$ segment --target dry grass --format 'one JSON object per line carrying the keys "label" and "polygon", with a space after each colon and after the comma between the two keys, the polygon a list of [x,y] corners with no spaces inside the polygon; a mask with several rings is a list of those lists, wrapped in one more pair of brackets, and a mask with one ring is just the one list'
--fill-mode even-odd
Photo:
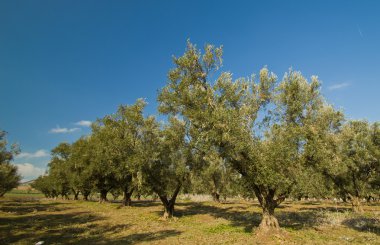
{"label": "dry grass", "polygon": [[[253,234],[260,221],[260,210],[257,204],[238,200],[223,204],[216,204],[209,202],[180,201],[176,208],[177,219],[166,221],[160,220],[162,208],[159,202],[145,201],[135,202],[133,207],[121,207],[119,203],[100,204],[96,202],[49,200],[11,195],[0,200],[0,244],[34,244],[39,241],[43,241],[47,244],[157,244],[264,244],[263,240],[259,241]],[[380,205],[365,206],[366,213],[362,215],[356,215],[350,212],[348,205],[330,203],[326,202],[297,202],[293,203],[285,203],[275,212],[286,236],[275,236],[265,239],[265,243],[278,244],[380,244]]]}

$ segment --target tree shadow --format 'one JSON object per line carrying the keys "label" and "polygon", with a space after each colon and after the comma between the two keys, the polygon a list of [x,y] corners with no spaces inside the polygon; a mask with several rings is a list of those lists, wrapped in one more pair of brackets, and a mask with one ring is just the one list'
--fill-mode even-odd
{"label": "tree shadow", "polygon": [[[200,203],[189,202],[187,203],[182,203],[177,205],[180,206],[185,207],[184,209],[176,211],[176,217],[204,214],[209,214],[216,218],[221,218],[225,219],[229,221],[231,226],[240,227],[246,232],[252,232],[253,227],[258,227],[261,221],[262,216],[261,212],[255,212],[247,211],[246,208],[240,208],[240,206],[225,207],[219,206],[213,206]],[[281,211],[275,213],[281,227],[286,228],[297,230],[313,227],[316,225],[316,220],[320,217],[319,212],[315,211],[303,211],[299,212],[285,211],[280,209]]]}
{"label": "tree shadow", "polygon": [[[14,243],[21,244],[34,244],[41,240],[46,244],[136,244],[140,242],[146,242],[158,240],[178,235],[182,232],[174,230],[166,230],[155,232],[140,233],[119,237],[124,231],[129,229],[134,225],[130,224],[115,224],[107,222],[107,218],[96,214],[90,211],[78,211],[75,207],[67,206],[61,207],[63,203],[43,203],[27,201],[18,202],[13,200],[7,200],[0,203],[2,212],[7,212],[10,214],[0,218],[0,244],[10,244]],[[143,201],[138,203],[142,206],[157,205],[153,203]]]}
{"label": "tree shadow", "polygon": [[13,200],[2,204],[0,207],[0,211],[8,213],[13,213],[19,215],[25,215],[25,214],[38,212],[45,211],[61,211],[65,209],[61,207],[57,207],[60,203],[56,202],[52,203],[42,203],[34,201],[26,200],[21,201],[19,200]]}
{"label": "tree shadow", "polygon": [[175,230],[165,230],[161,231],[153,232],[139,233],[133,234],[123,237],[119,239],[110,239],[106,240],[105,244],[136,244],[144,242],[151,242],[161,240],[169,237],[176,236],[180,235],[182,232]]}
{"label": "tree shadow", "polygon": [[216,206],[208,205],[202,203],[191,202],[181,203],[177,206],[181,206],[186,208],[176,211],[176,215],[177,217],[197,215],[208,214],[216,218],[222,218],[230,221],[232,226],[238,227],[242,227],[245,232],[251,232],[254,227],[259,225],[261,219],[261,215],[259,213],[247,211],[245,206],[241,206],[223,207],[223,205]]}
{"label": "tree shadow", "polygon": [[276,214],[276,216],[279,222],[280,227],[289,228],[295,230],[307,229],[310,228],[315,227],[319,225],[317,221],[320,217],[320,213],[315,210],[311,210],[313,211],[282,211]]}
{"label": "tree shadow", "polygon": [[379,219],[364,217],[355,217],[357,218],[352,218],[344,220],[342,223],[345,226],[358,231],[363,232],[370,232],[380,236],[380,221]]}
{"label": "tree shadow", "polygon": [[318,212],[319,211],[335,212],[343,213],[348,212],[352,210],[352,208],[348,207],[303,207],[298,210],[303,211],[314,211]]}
{"label": "tree shadow", "polygon": [[[73,212],[75,213],[53,214],[34,214],[15,217],[8,217],[0,218],[0,223],[5,225],[0,226],[0,234],[1,236],[0,243],[4,244],[28,241],[31,239],[42,240],[49,243],[59,240],[66,242],[69,242],[78,235],[82,234],[86,228],[76,227],[80,224],[91,222],[101,219],[100,217],[91,214],[87,212]],[[63,227],[65,226],[70,226],[70,228]]]}
{"label": "tree shadow", "polygon": [[141,200],[139,201],[135,200],[137,201],[132,201],[131,206],[138,207],[153,207],[162,205],[161,202],[150,200]]}

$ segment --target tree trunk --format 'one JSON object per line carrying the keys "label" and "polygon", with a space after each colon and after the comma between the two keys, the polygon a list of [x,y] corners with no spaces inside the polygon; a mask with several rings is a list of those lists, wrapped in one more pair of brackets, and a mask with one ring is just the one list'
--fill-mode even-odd
{"label": "tree trunk", "polygon": [[368,195],[366,199],[367,203],[370,203],[374,198],[370,195],[369,196]]}
{"label": "tree trunk", "polygon": [[164,213],[162,218],[164,219],[173,218],[174,216],[174,208],[177,196],[181,188],[182,184],[183,183],[179,183],[174,192],[170,200],[168,200],[166,194],[164,195],[159,195],[159,197],[164,207]]}
{"label": "tree trunk", "polygon": [[266,233],[269,232],[274,232],[279,231],[280,226],[277,219],[274,215],[275,208],[282,202],[284,201],[286,196],[288,195],[289,191],[284,192],[277,196],[277,199],[273,198],[275,197],[276,189],[273,189],[261,186],[254,186],[254,191],[256,195],[263,210],[262,220],[257,231]]}
{"label": "tree trunk", "polygon": [[351,197],[351,201],[352,207],[353,212],[357,213],[361,213],[363,212],[363,208],[361,204],[360,198],[358,197]]}
{"label": "tree trunk", "polygon": [[141,199],[141,194],[139,193],[138,192],[136,196],[138,201],[142,200]]}
{"label": "tree trunk", "polygon": [[215,176],[213,174],[212,178],[213,188],[212,193],[213,201],[219,203],[220,203],[220,193],[219,195],[220,188],[218,188],[218,182]]}
{"label": "tree trunk", "polygon": [[212,195],[213,201],[218,202],[216,203],[220,203],[220,194],[216,192],[213,192]]}
{"label": "tree trunk", "polygon": [[89,191],[81,191],[81,192],[83,196],[83,200],[88,201],[88,196],[89,196],[91,192]]}
{"label": "tree trunk", "polygon": [[124,190],[123,193],[124,194],[123,197],[123,206],[131,206],[131,196],[133,192],[133,188],[132,190],[128,192],[128,190]]}
{"label": "tree trunk", "polygon": [[73,191],[74,195],[74,200],[78,200],[79,192],[80,191]]}
{"label": "tree trunk", "polygon": [[164,205],[164,210],[163,219],[168,219],[173,218],[174,214],[174,202],[170,202],[169,200],[168,204]]}
{"label": "tree trunk", "polygon": [[270,204],[265,207],[263,207],[263,214],[261,222],[259,226],[259,228],[261,231],[278,230],[279,228],[279,224],[277,219],[274,215],[274,210],[275,208],[273,204]]}
{"label": "tree trunk", "polygon": [[346,203],[347,203],[347,198],[344,194],[344,196],[342,196],[342,201]]}
{"label": "tree trunk", "polygon": [[108,191],[106,190],[101,190],[100,192],[100,196],[99,203],[108,202],[107,195]]}

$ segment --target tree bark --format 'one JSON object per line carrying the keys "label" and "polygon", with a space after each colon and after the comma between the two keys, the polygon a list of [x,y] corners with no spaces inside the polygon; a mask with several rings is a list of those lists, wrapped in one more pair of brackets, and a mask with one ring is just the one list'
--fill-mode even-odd
{"label": "tree bark", "polygon": [[101,190],[100,192],[100,196],[99,203],[108,202],[107,195],[108,191],[106,190]]}
{"label": "tree bark", "polygon": [[363,212],[363,208],[361,204],[360,198],[358,197],[353,197],[352,195],[351,200],[352,208],[353,212],[357,213],[361,213]]}
{"label": "tree bark", "polygon": [[286,196],[288,192],[285,192],[277,196],[277,199],[274,198],[276,190],[274,189],[268,188],[261,186],[256,186],[255,184],[254,189],[255,195],[256,195],[263,210],[263,213],[261,222],[258,230],[261,232],[265,232],[278,231],[280,227],[277,219],[274,215],[275,208],[278,207],[279,204],[284,201]]}
{"label": "tree bark", "polygon": [[216,192],[213,192],[212,195],[213,201],[218,202],[216,203],[220,203],[220,194]]}
{"label": "tree bark", "polygon": [[272,204],[270,204],[261,208],[263,208],[263,214],[261,222],[259,226],[259,229],[263,231],[276,230],[280,229],[279,224],[277,219],[274,215],[275,206]]}
{"label": "tree bark", "polygon": [[74,200],[78,200],[79,192],[80,191],[77,191],[73,190],[74,198]]}
{"label": "tree bark", "polygon": [[88,196],[89,196],[91,192],[89,191],[81,191],[81,192],[83,196],[83,200],[88,201]]}
{"label": "tree bark", "polygon": [[369,196],[368,195],[366,199],[367,203],[370,203],[374,198],[370,195]]}
{"label": "tree bark", "polygon": [[169,219],[173,217],[174,215],[174,204],[176,203],[168,201],[170,202],[167,203],[169,204],[164,204],[164,210],[163,219]]}
{"label": "tree bark", "polygon": [[123,193],[123,206],[131,206],[131,196],[133,192],[133,189],[129,191],[128,190],[124,190]]}
{"label": "tree bark", "polygon": [[160,195],[159,193],[159,197],[164,207],[164,213],[162,217],[164,219],[174,218],[174,208],[177,196],[179,192],[182,185],[183,184],[179,183],[174,192],[170,200],[168,200],[166,195]]}
{"label": "tree bark", "polygon": [[214,201],[218,203],[220,203],[220,196],[219,191],[220,189],[218,187],[218,182],[215,176],[213,174],[212,178],[213,188],[212,194],[213,200]]}

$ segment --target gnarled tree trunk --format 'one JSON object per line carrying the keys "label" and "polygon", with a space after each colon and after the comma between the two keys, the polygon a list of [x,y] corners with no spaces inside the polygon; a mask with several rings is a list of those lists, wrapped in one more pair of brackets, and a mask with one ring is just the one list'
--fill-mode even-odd
{"label": "gnarled tree trunk", "polygon": [[108,202],[107,195],[108,191],[106,190],[101,190],[100,192],[100,196],[99,203],[101,203]]}
{"label": "gnarled tree trunk", "polygon": [[78,200],[78,197],[80,192],[79,191],[75,191],[74,189],[72,190],[74,195],[74,200]]}
{"label": "gnarled tree trunk", "polygon": [[261,186],[254,186],[254,190],[256,195],[263,210],[263,213],[261,222],[259,226],[259,231],[261,232],[265,232],[278,231],[280,227],[277,219],[274,215],[275,208],[279,206],[279,204],[283,202],[288,192],[285,192],[280,195],[279,194],[276,200],[275,198],[275,194],[276,190],[274,189],[268,188]]}
{"label": "gnarled tree trunk", "polygon": [[212,192],[212,196],[213,200],[214,201],[218,203],[220,203],[220,194],[216,192]]}
{"label": "gnarled tree trunk", "polygon": [[361,213],[363,212],[363,208],[361,204],[361,201],[359,197],[351,196],[351,200],[352,208],[353,212],[357,213]]}
{"label": "gnarled tree trunk", "polygon": [[164,211],[163,218],[166,219],[172,218],[174,215],[174,204],[176,203],[168,201],[170,202],[166,203],[168,204],[164,204]]}
{"label": "gnarled tree trunk", "polygon": [[277,230],[278,228],[279,230],[279,224],[277,219],[274,215],[274,212],[275,208],[274,204],[269,204],[267,205],[262,207],[263,211],[263,214],[261,222],[259,226],[259,229],[265,231],[273,229]]}
{"label": "gnarled tree trunk", "polygon": [[213,174],[212,178],[213,188],[212,195],[213,201],[216,201],[214,202],[220,203],[220,195],[218,190],[219,190],[218,186],[218,182],[215,176]]}
{"label": "gnarled tree trunk", "polygon": [[160,195],[159,193],[159,197],[164,207],[164,213],[162,217],[164,219],[174,218],[174,208],[177,196],[180,190],[182,184],[179,184],[173,193],[173,194],[169,201],[166,195]]}
{"label": "gnarled tree trunk", "polygon": [[83,196],[83,200],[88,201],[88,196],[90,195],[90,191],[81,191],[81,192]]}
{"label": "gnarled tree trunk", "polygon": [[131,206],[131,196],[132,194],[134,189],[132,187],[132,190],[128,191],[128,189],[124,190],[123,193],[123,206]]}

